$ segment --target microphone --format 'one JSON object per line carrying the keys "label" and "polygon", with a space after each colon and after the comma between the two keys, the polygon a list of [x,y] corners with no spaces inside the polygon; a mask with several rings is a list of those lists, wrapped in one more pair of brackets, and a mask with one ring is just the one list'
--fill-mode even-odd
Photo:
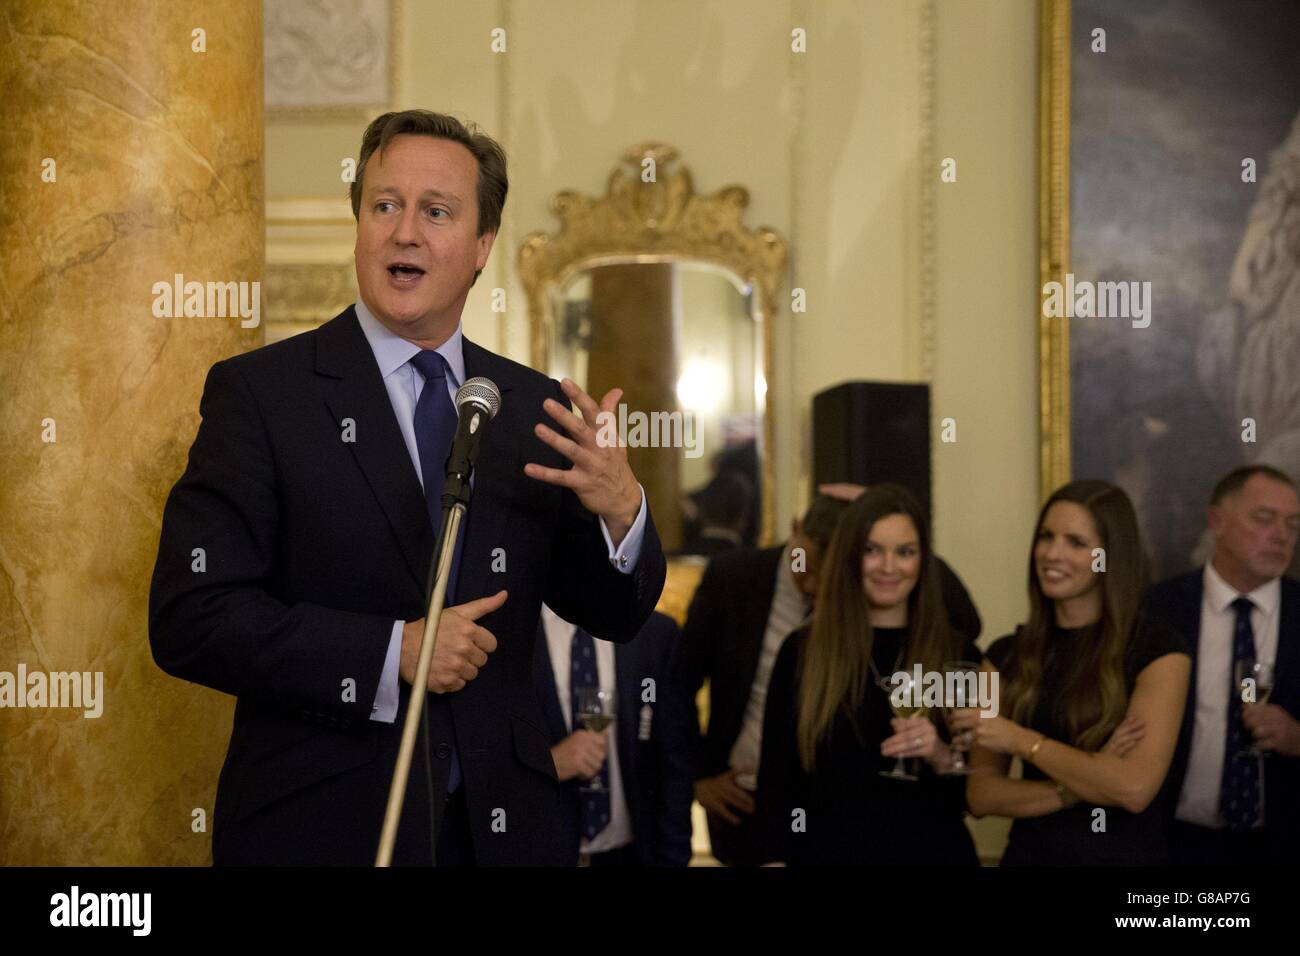
{"label": "microphone", "polygon": [[458,426],[446,464],[446,473],[442,501],[443,507],[450,507],[457,502],[468,505],[469,493],[469,479],[476,462],[486,424],[492,420],[501,408],[501,394],[495,383],[484,377],[475,377],[466,381],[457,391],[454,401],[458,415]]}
{"label": "microphone", "polygon": [[[426,687],[451,572],[457,537],[468,507],[470,492],[469,479],[475,464],[486,425],[501,408],[501,395],[497,386],[487,378],[475,377],[465,382],[457,391],[454,401],[458,417],[457,431],[446,463],[446,476],[441,500],[443,515],[429,570],[424,631],[413,686]],[[375,866],[390,866],[406,792],[419,723],[424,720],[427,761],[428,724],[423,705],[428,694],[412,693],[410,698],[389,793]],[[430,783],[431,832],[434,832],[433,795]],[[436,861],[436,848],[431,846],[432,854]]]}

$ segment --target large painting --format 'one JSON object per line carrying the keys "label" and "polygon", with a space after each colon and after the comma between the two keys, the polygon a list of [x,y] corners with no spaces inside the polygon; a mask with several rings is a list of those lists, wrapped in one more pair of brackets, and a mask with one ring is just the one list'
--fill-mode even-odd
{"label": "large painting", "polygon": [[1186,570],[1204,558],[1205,505],[1216,478],[1237,465],[1261,460],[1300,476],[1300,5],[1293,0],[1076,0],[1072,5],[1044,0],[1043,490],[1069,476],[1105,478],[1122,486],[1135,501],[1158,578]]}

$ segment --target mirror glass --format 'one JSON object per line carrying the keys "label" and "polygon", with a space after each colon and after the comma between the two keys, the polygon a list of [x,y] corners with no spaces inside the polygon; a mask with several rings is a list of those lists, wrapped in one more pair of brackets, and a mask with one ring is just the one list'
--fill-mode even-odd
{"label": "mirror glass", "polygon": [[597,265],[578,272],[554,292],[551,304],[553,324],[548,337],[548,372],[553,378],[570,377],[598,401],[611,387],[624,389],[617,420],[609,420],[609,438],[616,434],[628,449],[629,463],[645,490],[667,554],[710,555],[736,546],[756,546],[761,524],[763,431],[766,386],[760,318],[752,288],[733,273],[701,261],[671,260],[619,262]]}

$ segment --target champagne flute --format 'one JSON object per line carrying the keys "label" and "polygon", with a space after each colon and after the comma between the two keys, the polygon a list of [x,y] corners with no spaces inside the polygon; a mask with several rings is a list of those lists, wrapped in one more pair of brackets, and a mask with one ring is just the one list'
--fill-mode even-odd
{"label": "champagne flute", "polygon": [[[1242,693],[1244,705],[1245,688],[1247,679],[1253,681],[1255,693],[1253,703],[1266,704],[1272,691],[1274,682],[1273,665],[1251,660],[1237,660],[1235,664],[1235,676],[1238,689]],[[1260,757],[1267,756],[1269,752],[1252,743],[1248,750],[1237,752],[1240,757]]]}
{"label": "champagne flute", "polygon": [[[896,683],[894,675],[882,676],[879,680],[879,685],[886,695],[895,716],[905,719],[923,715],[926,709],[918,704],[921,690],[910,673],[900,673],[902,680]],[[879,771],[880,776],[898,780],[917,781],[918,777],[908,773],[904,757],[900,754],[896,759],[894,767],[888,771]],[[902,703],[896,703],[896,694],[902,694]]]}
{"label": "champagne flute", "polygon": [[[979,664],[969,661],[949,661],[944,664],[945,674],[956,674],[953,689],[954,693],[951,699],[945,698],[944,714],[950,728],[955,710],[974,706],[978,701],[978,690],[973,700],[968,692],[968,675],[970,675],[969,683],[977,687],[974,682],[978,681]],[[943,775],[956,776],[968,775],[970,771],[965,759],[966,741],[969,731],[962,734],[963,742],[959,744],[956,736],[951,737],[950,750],[953,758],[951,766]]]}
{"label": "champagne flute", "polygon": [[[577,690],[578,713],[577,717],[583,728],[594,733],[602,733],[615,722],[615,706],[614,693],[597,687],[584,687]],[[595,776],[581,785],[580,790],[589,793],[603,792],[607,789],[602,783],[599,770]]]}

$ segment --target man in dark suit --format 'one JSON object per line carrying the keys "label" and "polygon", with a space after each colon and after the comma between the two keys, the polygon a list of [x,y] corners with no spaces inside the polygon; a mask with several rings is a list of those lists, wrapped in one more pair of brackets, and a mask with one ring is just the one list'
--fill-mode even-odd
{"label": "man in dark suit", "polygon": [[[668,676],[670,660],[679,632],[673,619],[656,611],[632,642],[615,645],[592,637],[544,605],[535,654],[535,683],[559,778],[565,789],[566,811],[561,828],[584,866],[686,866],[691,858],[691,809],[693,780],[687,708]],[[581,686],[595,686],[614,695],[613,748],[609,729],[599,734],[580,727],[574,715]],[[604,790],[593,795],[580,789],[599,779]]]}
{"label": "man in dark suit", "polygon": [[[711,560],[694,595],[673,665],[674,676],[687,700],[693,700],[706,678],[710,684],[707,733],[700,739],[697,711],[691,709],[695,764],[695,797],[706,811],[713,855],[726,865],[745,866],[758,865],[754,799],[767,686],[775,659],[786,637],[806,620],[811,610],[821,558],[848,503],[864,488],[839,484],[815,499],[802,521],[795,519],[788,542],[771,548],[725,553]],[[975,640],[983,625],[966,589],[948,565],[938,561],[942,594],[954,628]]]}
{"label": "man in dark suit", "polygon": [[213,850],[215,863],[369,864],[373,863],[424,627],[427,576],[440,518],[443,470],[457,419],[451,397],[467,377],[486,376],[501,389],[502,409],[485,431],[427,687],[427,730],[416,747],[393,863],[450,864],[571,864],[574,850],[556,832],[564,805],[531,677],[536,626],[542,599],[595,635],[618,642],[633,639],[659,598],[666,570],[654,526],[623,449],[596,443],[597,416],[618,400],[614,389],[600,406],[568,380],[562,385],[463,339],[459,322],[468,290],[488,259],[507,189],[504,153],[489,137],[437,113],[409,111],[377,118],[365,132],[353,195],[359,301],[319,329],[218,363],[209,372],[187,469],[167,500],[151,593],[150,638],[156,662],[169,673],[238,696],[233,729],[217,792]]}
{"label": "man in dark suit", "polygon": [[[1194,665],[1181,732],[1167,783],[1171,793],[1168,843],[1172,863],[1179,865],[1236,865],[1293,861],[1300,850],[1300,640],[1300,583],[1281,576],[1290,564],[1300,529],[1300,502],[1292,478],[1268,465],[1253,465],[1234,470],[1216,485],[1207,514],[1215,552],[1205,567],[1156,585],[1148,596],[1148,610],[1186,636]],[[1273,687],[1266,703],[1244,703],[1236,669],[1239,661],[1274,666]],[[1252,743],[1268,756],[1255,756],[1247,752]]]}

